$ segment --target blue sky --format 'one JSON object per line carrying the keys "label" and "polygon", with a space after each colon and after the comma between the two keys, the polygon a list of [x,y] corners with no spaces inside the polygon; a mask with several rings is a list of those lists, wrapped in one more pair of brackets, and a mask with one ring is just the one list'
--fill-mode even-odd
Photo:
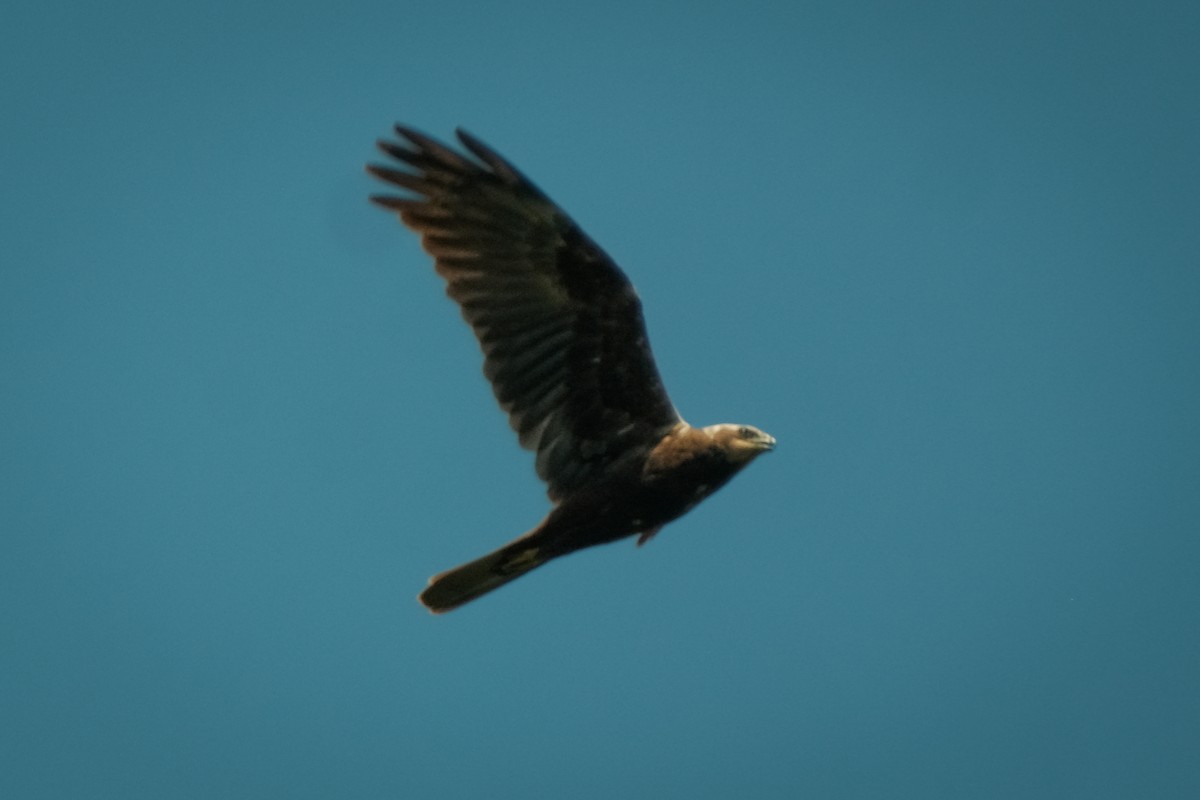
{"label": "blue sky", "polygon": [[[207,4],[14,2],[0,17],[0,578],[0,795],[24,798],[400,797],[589,798],[1188,798],[1200,796],[1200,426],[1200,55],[1200,13],[1194,3],[211,3]],[[478,351],[411,234],[364,200],[374,187],[361,168],[395,120],[447,137],[462,124],[523,168],[626,268],[642,295],[657,358],[675,402],[692,423],[752,422],[777,436],[780,448],[641,550],[626,542],[572,556],[446,618],[429,616],[414,600],[429,575],[494,548],[538,522],[547,501],[480,375]]]}

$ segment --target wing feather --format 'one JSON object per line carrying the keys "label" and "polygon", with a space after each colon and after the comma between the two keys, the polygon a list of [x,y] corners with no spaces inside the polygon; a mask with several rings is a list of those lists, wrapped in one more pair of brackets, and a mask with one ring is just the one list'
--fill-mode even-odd
{"label": "wing feather", "polygon": [[484,373],[522,446],[536,451],[535,467],[554,500],[601,476],[613,463],[638,448],[649,448],[680,420],[664,388],[647,341],[640,301],[623,272],[570,218],[502,156],[463,130],[457,132],[465,154],[408,127],[396,126],[397,141],[379,141],[379,149],[395,162],[367,167],[373,175],[409,194],[372,196],[373,202],[398,214],[403,223],[418,233],[448,291],[477,336],[484,354]]}

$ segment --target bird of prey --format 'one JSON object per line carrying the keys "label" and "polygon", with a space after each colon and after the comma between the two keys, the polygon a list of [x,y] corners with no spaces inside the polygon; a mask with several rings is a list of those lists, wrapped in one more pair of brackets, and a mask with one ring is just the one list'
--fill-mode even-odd
{"label": "bird of prey", "polygon": [[419,599],[434,613],[446,612],[495,589],[553,559],[587,547],[637,535],[639,546],[723,485],[759,455],[774,448],[776,440],[754,426],[725,423],[695,429],[682,419],[665,391],[647,340],[640,301],[626,275],[595,242],[534,184],[487,145],[459,128],[462,153],[411,128],[397,125],[395,141],[381,140],[377,146],[395,162],[366,167],[372,175],[406,192],[373,196],[371,201],[393,212],[417,234],[483,349],[484,372],[521,445],[536,454],[536,472],[547,485],[553,508],[534,529],[487,555],[433,577]]}

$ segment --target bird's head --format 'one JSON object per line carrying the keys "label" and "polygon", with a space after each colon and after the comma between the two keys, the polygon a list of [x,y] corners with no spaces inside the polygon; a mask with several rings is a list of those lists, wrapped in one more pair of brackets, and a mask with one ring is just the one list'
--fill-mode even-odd
{"label": "bird's head", "polygon": [[726,423],[708,426],[703,430],[721,447],[732,462],[739,464],[745,464],[761,454],[774,449],[776,441],[772,436],[753,426]]}

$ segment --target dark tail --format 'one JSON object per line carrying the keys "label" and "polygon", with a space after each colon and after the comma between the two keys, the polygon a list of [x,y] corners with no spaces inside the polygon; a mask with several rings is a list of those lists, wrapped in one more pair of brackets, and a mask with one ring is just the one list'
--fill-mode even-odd
{"label": "dark tail", "polygon": [[527,535],[485,556],[432,577],[427,588],[419,596],[420,601],[434,613],[442,613],[458,607],[491,591],[523,575],[546,562],[550,558],[543,555],[539,546]]}

